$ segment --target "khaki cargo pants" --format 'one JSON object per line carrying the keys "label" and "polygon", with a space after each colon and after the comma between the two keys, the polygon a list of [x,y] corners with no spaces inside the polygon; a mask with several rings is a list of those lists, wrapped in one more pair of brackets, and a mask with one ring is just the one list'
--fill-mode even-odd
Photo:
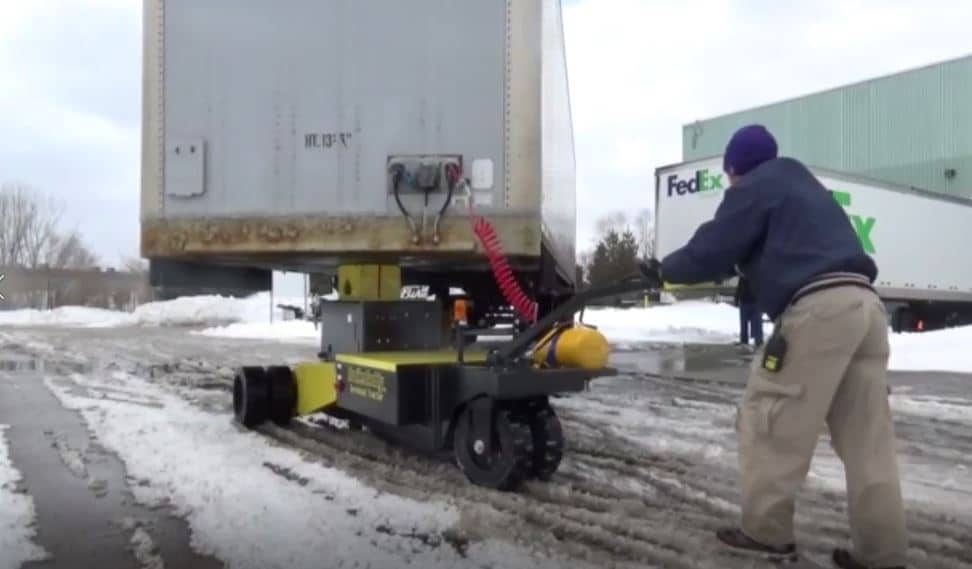
{"label": "khaki cargo pants", "polygon": [[904,566],[907,540],[891,416],[887,390],[888,326],[884,305],[873,292],[853,285],[827,289],[805,296],[785,311],[777,324],[788,345],[783,367],[777,374],[761,369],[762,353],[757,354],[737,420],[743,532],[755,540],[775,546],[794,542],[793,524],[795,496],[806,477],[816,445],[825,423],[829,428],[834,449],[845,465],[849,521],[856,560],[875,567]]}

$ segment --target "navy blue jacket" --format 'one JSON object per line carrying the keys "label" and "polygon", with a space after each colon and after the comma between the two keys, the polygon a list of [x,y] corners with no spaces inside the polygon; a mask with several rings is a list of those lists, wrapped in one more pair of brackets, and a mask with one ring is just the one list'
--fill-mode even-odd
{"label": "navy blue jacket", "polygon": [[687,244],[663,259],[661,270],[663,280],[675,284],[692,284],[720,280],[733,276],[736,264],[747,277],[760,309],[774,319],[783,312],[796,292],[817,277],[830,272],[848,272],[864,275],[873,283],[877,275],[876,263],[864,250],[847,215],[827,190],[805,166],[792,158],[776,158],[757,167],[726,190],[714,218],[701,225]]}

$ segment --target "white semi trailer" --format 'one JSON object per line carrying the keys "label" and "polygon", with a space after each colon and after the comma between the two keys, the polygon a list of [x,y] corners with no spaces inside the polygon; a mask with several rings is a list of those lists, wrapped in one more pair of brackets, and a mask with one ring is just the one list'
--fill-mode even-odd
{"label": "white semi trailer", "polygon": [[[891,325],[895,331],[923,331],[972,322],[972,263],[968,254],[968,232],[972,225],[972,201],[818,168],[810,168],[845,210],[864,248],[875,260],[880,271],[875,286],[887,305]],[[722,156],[661,167],[656,170],[656,252],[660,259],[687,242],[700,224],[712,218],[729,183],[722,169]],[[735,283],[724,283],[684,289],[681,294],[724,292]]]}

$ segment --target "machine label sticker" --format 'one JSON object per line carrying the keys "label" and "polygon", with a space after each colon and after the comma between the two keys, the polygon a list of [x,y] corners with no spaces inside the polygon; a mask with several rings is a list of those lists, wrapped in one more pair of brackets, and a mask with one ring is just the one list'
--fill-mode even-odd
{"label": "machine label sticker", "polygon": [[347,373],[348,393],[380,402],[384,400],[387,387],[384,376],[379,372],[362,368],[353,367],[349,367]]}
{"label": "machine label sticker", "polygon": [[674,174],[667,177],[667,197],[679,196],[683,196],[687,194],[701,194],[712,195],[718,190],[724,189],[723,180],[723,174],[713,174],[707,169],[697,170],[693,177],[689,180],[679,179],[678,175]]}
{"label": "machine label sticker", "polygon": [[304,140],[305,148],[310,149],[330,149],[336,146],[347,147],[353,135],[351,132],[343,132],[335,133],[309,133],[304,135]]}
{"label": "machine label sticker", "polygon": [[[872,254],[876,254],[876,249],[871,237],[876,221],[875,217],[864,217],[859,215],[847,213],[861,244],[867,253]],[[846,210],[851,207],[852,201],[852,196],[850,192],[834,190],[830,190],[831,194],[837,203],[839,204]]]}

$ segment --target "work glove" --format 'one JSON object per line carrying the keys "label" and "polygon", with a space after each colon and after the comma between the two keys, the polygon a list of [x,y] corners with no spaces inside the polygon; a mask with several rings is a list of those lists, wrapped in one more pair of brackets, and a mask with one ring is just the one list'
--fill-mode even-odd
{"label": "work glove", "polygon": [[646,284],[650,288],[661,288],[663,284],[663,280],[661,274],[662,264],[658,259],[652,258],[639,263],[639,269]]}

